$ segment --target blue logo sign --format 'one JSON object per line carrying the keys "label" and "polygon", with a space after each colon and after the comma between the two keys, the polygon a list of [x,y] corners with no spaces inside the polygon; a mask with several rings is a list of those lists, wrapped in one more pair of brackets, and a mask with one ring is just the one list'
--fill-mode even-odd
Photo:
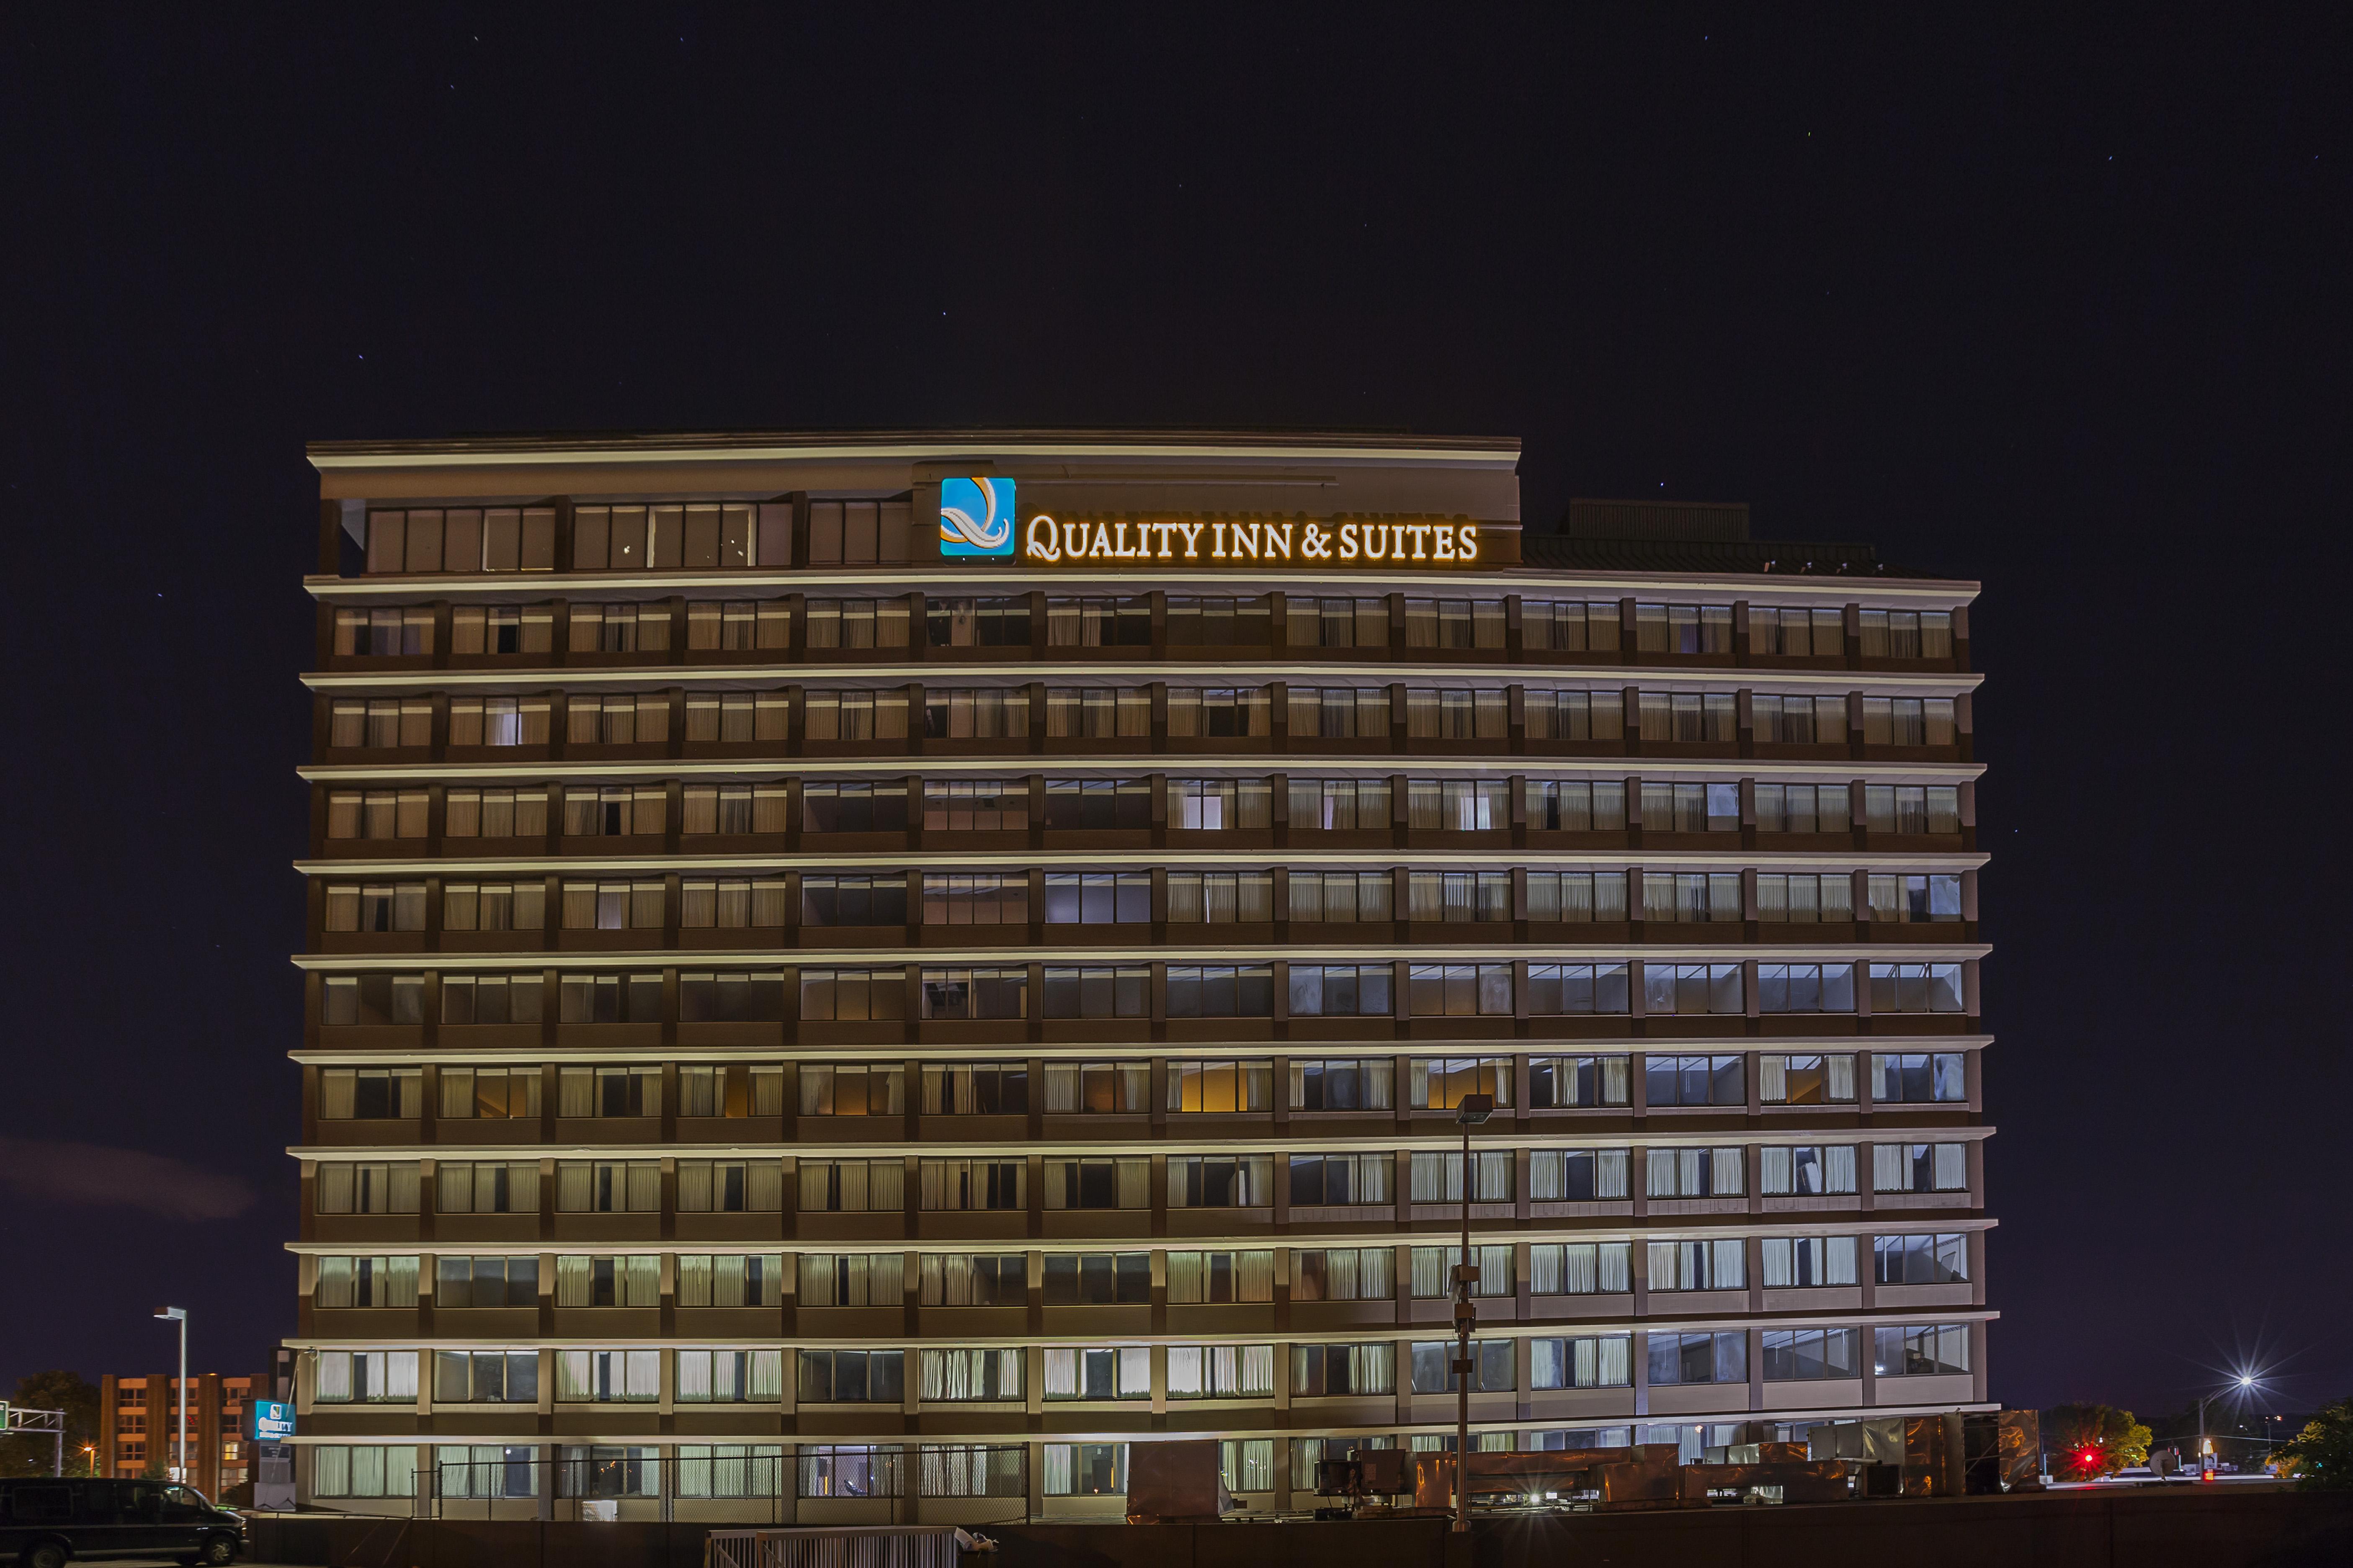
{"label": "blue logo sign", "polygon": [[940,509],[940,550],[943,556],[1008,556],[1012,555],[1016,485],[1013,479],[992,478],[950,478],[942,479]]}
{"label": "blue logo sign", "polygon": [[252,1439],[257,1442],[281,1442],[290,1440],[296,1434],[295,1408],[291,1403],[253,1400],[249,1402],[251,1415]]}

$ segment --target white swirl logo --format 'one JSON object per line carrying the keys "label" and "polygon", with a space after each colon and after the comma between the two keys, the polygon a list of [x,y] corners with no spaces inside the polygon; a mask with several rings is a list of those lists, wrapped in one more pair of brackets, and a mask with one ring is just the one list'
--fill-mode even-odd
{"label": "white swirl logo", "polygon": [[1016,484],[1010,479],[982,477],[942,479],[940,522],[941,549],[944,554],[996,555],[1011,553]]}

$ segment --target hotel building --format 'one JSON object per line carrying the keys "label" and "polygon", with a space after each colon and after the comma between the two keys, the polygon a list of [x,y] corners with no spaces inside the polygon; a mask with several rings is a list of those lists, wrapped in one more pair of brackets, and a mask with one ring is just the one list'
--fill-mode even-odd
{"label": "hotel building", "polygon": [[[353,1511],[863,1522],[1119,1516],[1129,1444],[1214,1436],[1236,1497],[1255,1511],[1306,1507],[1326,1448],[1452,1444],[1451,1275],[1466,1198],[1478,1274],[1472,1441],[1498,1448],[1676,1440],[1691,1454],[1841,1422],[1984,1406],[1988,1296],[1969,604],[1977,584],[1893,570],[1864,546],[1752,542],[1745,507],[1576,502],[1558,529],[1521,527],[1515,441],[1239,433],[993,432],[322,444],[308,855],[297,1391],[302,1500]],[[1493,1096],[1465,1169],[1454,1106]]]}
{"label": "hotel building", "polygon": [[[180,1468],[180,1380],[168,1373],[125,1376],[106,1373],[100,1381],[99,1426],[93,1453],[69,1457],[69,1465],[87,1458],[94,1475],[124,1479],[175,1472]],[[190,1376],[186,1429],[187,1476],[181,1479],[216,1501],[251,1479],[253,1457],[248,1434],[249,1401],[266,1396],[270,1384],[268,1377],[204,1373]]]}

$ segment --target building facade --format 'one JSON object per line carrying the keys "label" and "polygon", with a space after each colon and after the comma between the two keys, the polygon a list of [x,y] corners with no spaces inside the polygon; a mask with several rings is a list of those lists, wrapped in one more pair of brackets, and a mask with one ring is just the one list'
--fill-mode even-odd
{"label": "building facade", "polygon": [[136,1479],[156,1467],[217,1500],[252,1479],[252,1457],[247,1431],[249,1400],[268,1396],[269,1378],[205,1373],[190,1377],[186,1433],[187,1475],[180,1478],[180,1380],[170,1373],[130,1376],[110,1373],[101,1376],[99,1435],[106,1452],[89,1456],[94,1475]]}
{"label": "building facade", "polygon": [[[1214,1435],[1246,1506],[1303,1507],[1326,1445],[1451,1445],[1451,1270],[1466,1200],[1479,1271],[1472,1440],[1498,1448],[1672,1440],[1692,1450],[1985,1402],[1988,1300],[1969,605],[1976,584],[1893,572],[1861,547],[1752,542],[1743,509],[1577,503],[1560,531],[1521,531],[1514,441],[1241,435],[883,434],[322,445],[311,826],[301,1144],[299,1475],[305,1502],[365,1511],[868,1521],[1119,1516],[1128,1444]],[[1471,1092],[1496,1100],[1465,1168],[1453,1107]]]}

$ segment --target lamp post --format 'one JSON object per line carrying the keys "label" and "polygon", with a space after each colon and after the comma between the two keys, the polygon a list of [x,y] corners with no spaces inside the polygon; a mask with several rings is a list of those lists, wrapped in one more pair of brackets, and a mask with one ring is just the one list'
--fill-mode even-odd
{"label": "lamp post", "polygon": [[2252,1391],[2257,1379],[2252,1374],[2242,1373],[2226,1387],[2200,1397],[2197,1402],[2199,1419],[2199,1467],[2202,1479],[2211,1473],[2209,1457],[2211,1451],[2206,1432],[2206,1407],[2212,1400],[2229,1395],[2234,1395]]}
{"label": "lamp post", "polygon": [[176,1321],[179,1331],[178,1421],[178,1473],[176,1479],[183,1484],[188,1483],[187,1451],[187,1404],[188,1400],[187,1344],[187,1310],[180,1307],[167,1306],[156,1309],[153,1315],[158,1321]]}
{"label": "lamp post", "polygon": [[1468,1533],[1470,1501],[1468,1455],[1468,1433],[1471,1380],[1472,1373],[1472,1338],[1477,1313],[1471,1293],[1480,1273],[1470,1254],[1470,1214],[1474,1181],[1471,1160],[1471,1130],[1487,1121],[1494,1108],[1494,1098],[1487,1094],[1468,1094],[1458,1102],[1457,1118],[1462,1132],[1461,1181],[1461,1253],[1454,1276],[1454,1318],[1460,1348],[1452,1367],[1458,1381],[1458,1443],[1455,1458],[1456,1513],[1452,1531]]}

